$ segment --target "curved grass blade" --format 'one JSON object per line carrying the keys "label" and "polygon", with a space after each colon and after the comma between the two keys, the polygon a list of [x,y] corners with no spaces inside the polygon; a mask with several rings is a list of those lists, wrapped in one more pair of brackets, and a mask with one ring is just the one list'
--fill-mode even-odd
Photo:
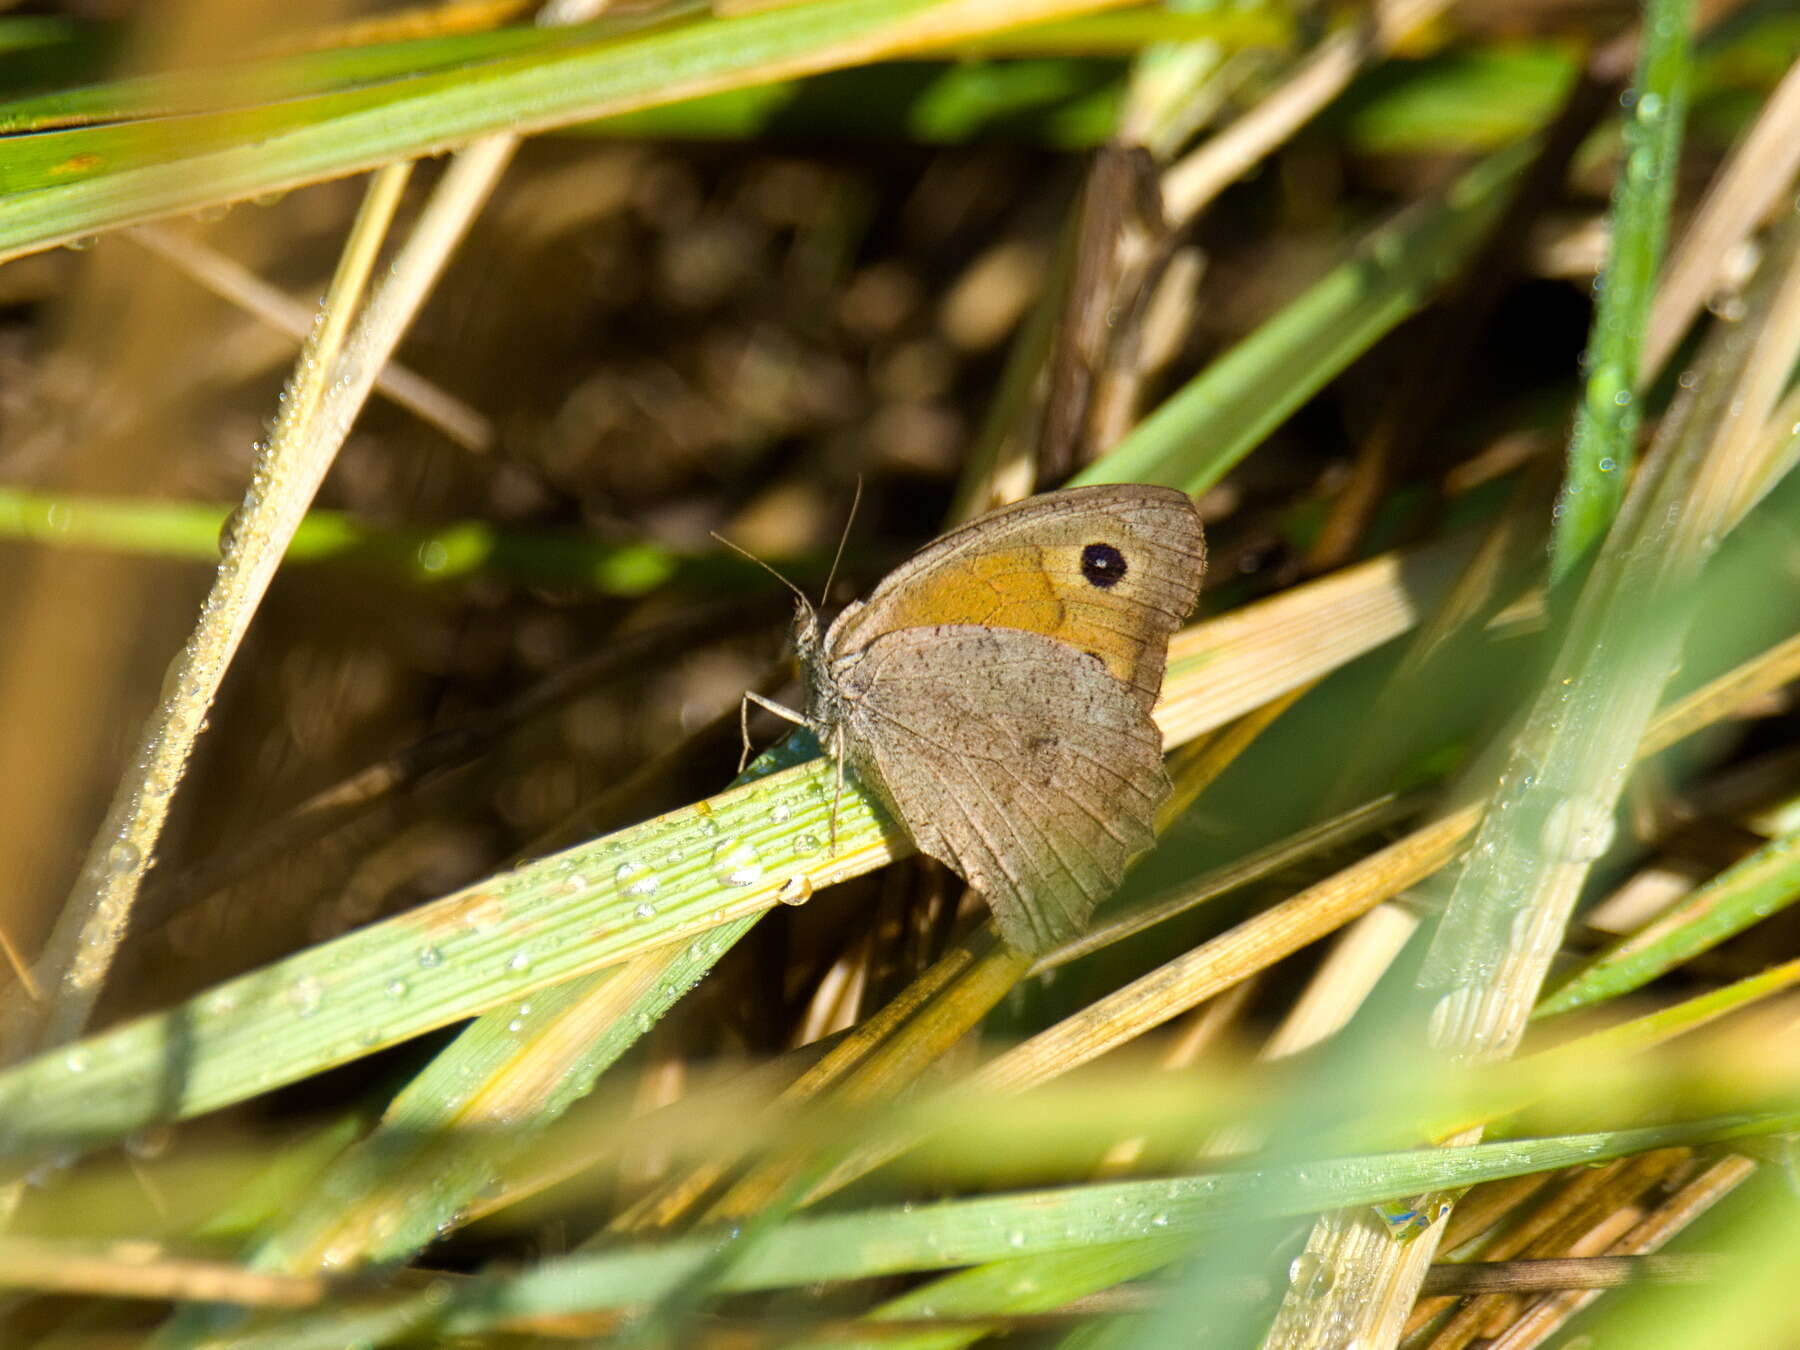
{"label": "curved grass blade", "polygon": [[0,166],[0,260],[143,220],[278,191],[437,151],[493,133],[523,134],[704,94],[950,45],[994,30],[1109,7],[1121,0],[1021,0],[1008,6],[988,0],[819,0],[730,18],[707,18],[675,29],[624,38],[583,25],[551,49],[497,58],[472,70],[456,68],[328,95],[186,118],[15,137]]}

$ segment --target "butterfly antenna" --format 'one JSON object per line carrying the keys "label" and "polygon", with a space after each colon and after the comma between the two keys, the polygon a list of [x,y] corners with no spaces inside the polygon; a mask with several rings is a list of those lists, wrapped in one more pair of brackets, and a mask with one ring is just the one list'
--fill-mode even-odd
{"label": "butterfly antenna", "polygon": [[803,591],[778,570],[761,558],[714,531],[709,531],[710,536],[716,541],[768,572],[798,597],[809,609],[813,608],[812,603]]}
{"label": "butterfly antenna", "polygon": [[841,561],[859,508],[863,489],[863,476],[858,473],[851,504],[836,552],[821,594],[821,607],[829,602],[832,584]]}

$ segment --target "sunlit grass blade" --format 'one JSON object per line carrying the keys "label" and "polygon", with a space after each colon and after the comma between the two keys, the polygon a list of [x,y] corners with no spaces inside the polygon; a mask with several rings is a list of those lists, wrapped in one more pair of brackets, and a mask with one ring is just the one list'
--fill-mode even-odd
{"label": "sunlit grass blade", "polygon": [[620,39],[609,32],[573,37],[550,50],[494,59],[476,70],[452,69],[337,94],[161,123],[47,132],[20,141],[27,153],[12,157],[0,177],[0,259],[156,217],[273,192],[421,155],[494,133],[522,134],[725,89],[940,47],[999,28],[1108,7],[1117,0],[1032,0],[1026,5],[996,6],[975,0],[817,0],[732,18],[705,18],[673,30]]}
{"label": "sunlit grass blade", "polygon": [[816,762],[558,854],[226,983],[170,1012],[150,1016],[0,1075],[10,1154],[117,1137],[154,1120],[197,1114],[496,1006],[674,941],[703,936],[725,922],[769,907],[786,890],[854,874],[895,856],[885,826],[862,796],[846,793],[838,808],[838,852],[828,859],[824,849],[832,798],[830,766]]}

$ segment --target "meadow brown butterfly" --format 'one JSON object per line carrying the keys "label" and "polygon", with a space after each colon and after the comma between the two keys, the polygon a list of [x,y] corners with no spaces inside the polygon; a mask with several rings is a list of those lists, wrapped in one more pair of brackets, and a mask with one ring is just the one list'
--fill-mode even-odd
{"label": "meadow brown butterfly", "polygon": [[1168,639],[1196,603],[1204,565],[1203,527],[1193,502],[1178,490],[1144,485],[1096,485],[1041,495],[995,511],[931,542],[822,630],[816,611],[802,600],[794,634],[809,696],[805,720],[830,754],[880,797],[925,853],[947,864],[985,897],[1009,946],[1038,954],[1081,931],[1095,905],[1118,885],[1130,860],[1153,844],[1155,812],[1170,790],[1152,710],[1163,679]]}

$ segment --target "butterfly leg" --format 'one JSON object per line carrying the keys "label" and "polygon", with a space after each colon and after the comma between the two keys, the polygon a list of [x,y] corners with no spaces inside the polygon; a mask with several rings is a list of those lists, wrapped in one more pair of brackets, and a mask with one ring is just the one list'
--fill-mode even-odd
{"label": "butterfly leg", "polygon": [[783,719],[803,727],[809,724],[804,715],[784,705],[764,697],[753,691],[746,691],[740,702],[740,722],[742,738],[742,749],[738,771],[741,775],[750,759],[751,743],[748,728],[748,708],[752,703]]}
{"label": "butterfly leg", "polygon": [[828,856],[835,856],[837,814],[844,783],[844,757],[843,730],[841,724],[833,729],[831,751],[834,761],[834,785],[831,808],[828,820]]}

